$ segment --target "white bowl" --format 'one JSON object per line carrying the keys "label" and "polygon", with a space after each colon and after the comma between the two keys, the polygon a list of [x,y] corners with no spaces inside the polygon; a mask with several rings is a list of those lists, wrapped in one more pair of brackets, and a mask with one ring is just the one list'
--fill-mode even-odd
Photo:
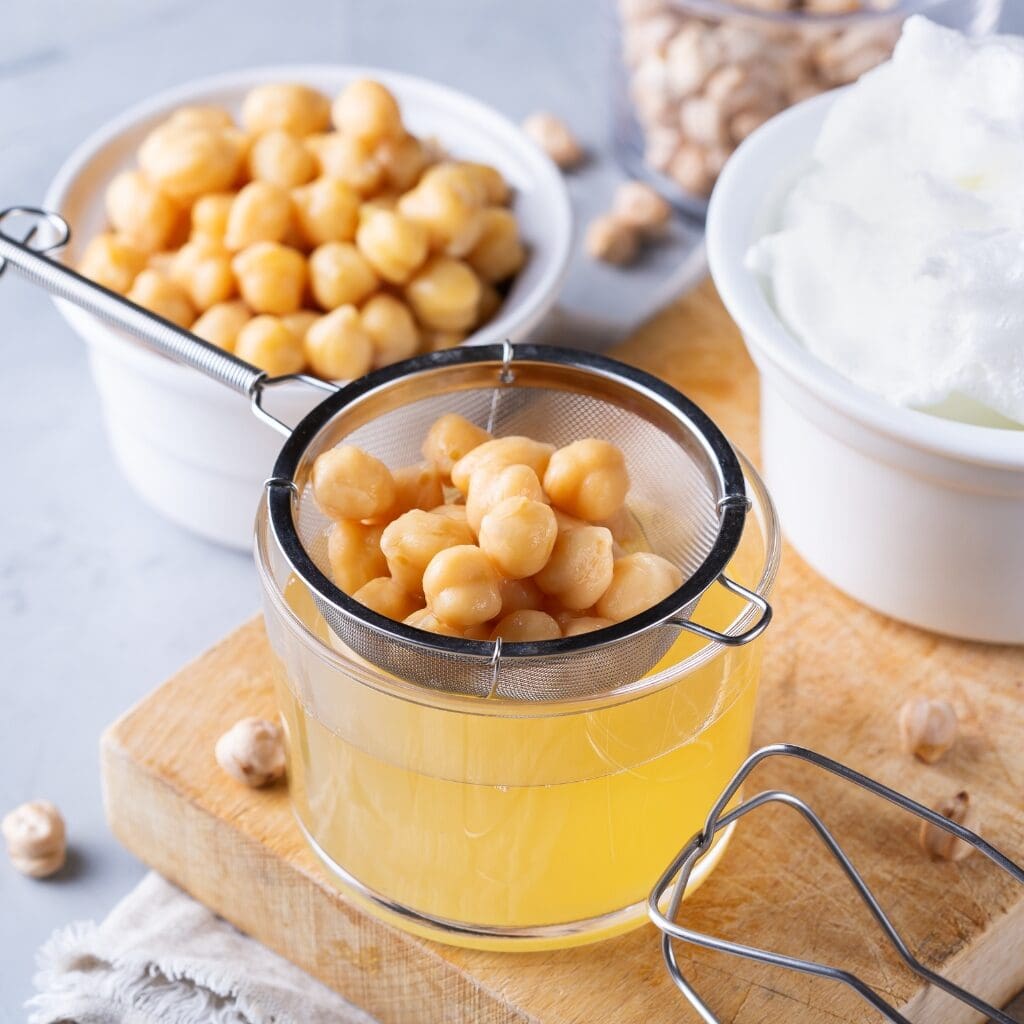
{"label": "white bowl", "polygon": [[[105,227],[103,196],[108,182],[117,172],[133,164],[138,147],[149,130],[177,106],[196,103],[221,105],[237,113],[246,92],[257,84],[275,80],[302,81],[333,96],[354,78],[371,77],[384,83],[397,95],[407,127],[417,135],[436,136],[455,157],[485,161],[498,167],[515,189],[514,209],[531,256],[496,316],[466,340],[474,345],[522,339],[552,307],[562,284],[571,252],[572,218],[565,182],[551,161],[509,120],[474,99],[431,82],[379,69],[328,65],[295,65],[252,69],[193,81],[136,105],[89,137],[66,161],[47,191],[44,206],[61,214],[73,228],[73,240],[61,258],[73,264],[86,241]],[[69,324],[90,344],[90,361],[113,449],[126,476],[146,501],[170,519],[209,539],[238,548],[250,549],[254,517],[261,489],[280,446],[280,435],[252,416],[243,399],[195,372],[139,346],[131,337],[65,301],[56,302]],[[318,401],[315,391],[300,387],[277,389],[270,401],[281,418],[293,424]]]}
{"label": "white bowl", "polygon": [[1024,643],[1024,432],[974,426],[895,406],[854,385],[811,355],[780,320],[759,277],[743,265],[748,246],[772,227],[783,193],[809,161],[812,147],[835,94],[822,95],[778,115],[751,136],[732,157],[713,191],[707,223],[708,263],[720,296],[740,329],[761,375],[762,454],[767,483],[779,510],[782,528],[797,551],[826,578],[855,598],[896,619],[953,636],[1004,643]]}

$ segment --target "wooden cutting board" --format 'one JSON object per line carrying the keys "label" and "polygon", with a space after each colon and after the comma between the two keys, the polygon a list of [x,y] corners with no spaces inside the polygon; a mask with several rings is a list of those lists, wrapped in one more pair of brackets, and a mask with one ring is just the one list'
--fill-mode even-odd
{"label": "wooden cutting board", "polygon": [[[114,723],[101,741],[105,796],[111,828],[129,849],[224,917],[367,1009],[385,1024],[526,1024],[656,1024],[696,1020],[667,979],[652,926],[598,945],[561,952],[511,955],[458,950],[412,938],[358,911],[335,890],[299,835],[282,786],[264,793],[246,790],[221,774],[212,757],[216,737],[242,715],[274,713],[262,623],[254,619]],[[791,740],[821,750],[929,804],[964,788],[979,802],[985,835],[1019,860],[1024,859],[1024,650],[954,642],[889,621],[844,597],[787,550],[774,599],[777,615],[767,640],[755,743]],[[911,944],[927,962],[999,1006],[1024,985],[1024,892],[977,855],[958,865],[929,862],[915,845],[917,822],[808,768],[779,764],[758,769],[757,785],[793,787],[822,813]],[[686,918],[697,928],[846,966],[918,1021],[953,1024],[979,1019],[942,995],[924,988],[901,966],[816,840],[791,812],[774,807],[742,821],[719,869],[689,903]],[[757,379],[735,329],[707,284],[649,322],[616,354],[672,382],[704,406],[738,446],[757,455]],[[718,955],[684,952],[689,977],[723,1021],[738,1024],[872,1021],[874,1013],[840,986]],[[959,711],[963,734],[954,751],[934,767],[920,764],[899,751],[895,715],[911,693],[948,698]]]}

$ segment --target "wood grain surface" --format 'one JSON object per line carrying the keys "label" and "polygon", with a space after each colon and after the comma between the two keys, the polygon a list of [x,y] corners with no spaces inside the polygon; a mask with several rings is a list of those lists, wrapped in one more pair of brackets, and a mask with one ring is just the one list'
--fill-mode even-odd
{"label": "wood grain surface", "polygon": [[[255,619],[185,669],[112,726],[102,740],[107,815],[116,834],[138,856],[240,927],[375,1014],[384,1024],[538,1022],[542,1024],[657,1024],[695,1020],[663,971],[655,929],[649,926],[615,940],[569,951],[512,955],[452,949],[410,937],[352,907],[332,886],[299,835],[282,786],[265,793],[248,791],[221,774],[212,757],[216,737],[243,714],[274,714],[264,631]],[[1024,856],[1024,748],[1021,743],[1024,650],[957,642],[897,624],[847,599],[786,550],[774,602],[777,612],[767,645],[754,742],[795,741],[829,754],[928,804],[964,788],[978,801],[985,835],[1019,860]],[[1000,1005],[1024,985],[1024,892],[978,855],[958,865],[929,862],[917,847],[915,821],[878,801],[801,766],[769,763],[752,780],[759,786],[791,787],[822,813],[915,951],[929,964]],[[954,1024],[980,1019],[943,995],[923,987],[900,963],[819,843],[791,810],[766,807],[741,823],[719,869],[685,908],[692,927],[849,968],[918,1022]],[[672,382],[700,403],[740,448],[757,457],[757,384],[739,337],[710,286],[706,284],[641,328],[616,354]],[[721,1019],[732,1024],[858,1022],[878,1019],[855,995],[834,984],[709,953],[682,951],[689,977]],[[900,753],[896,724],[898,706],[912,693],[948,698],[959,711],[963,733],[954,751],[929,767]]]}

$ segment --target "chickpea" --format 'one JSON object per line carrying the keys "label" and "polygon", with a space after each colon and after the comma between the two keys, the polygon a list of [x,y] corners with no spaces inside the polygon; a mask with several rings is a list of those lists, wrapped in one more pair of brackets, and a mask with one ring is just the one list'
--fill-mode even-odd
{"label": "chickpea", "polygon": [[414,509],[401,515],[385,527],[381,539],[381,549],[386,557],[388,569],[393,579],[407,592],[415,596],[423,596],[423,573],[435,555],[445,549],[462,545],[472,545],[474,540],[472,532],[467,525],[449,517]]}
{"label": "chickpea", "polygon": [[316,176],[318,164],[315,157],[299,138],[283,130],[272,130],[258,137],[252,145],[248,155],[248,170],[253,179],[269,182],[285,189],[301,186]]}
{"label": "chickpea", "polygon": [[476,445],[451,467],[451,482],[464,494],[468,493],[471,476],[485,463],[493,468],[502,469],[508,466],[520,464],[532,468],[538,479],[542,479],[554,449],[553,445],[539,442],[527,437],[513,435],[484,441]]}
{"label": "chickpea", "polygon": [[209,307],[191,326],[191,333],[229,352],[234,352],[237,337],[241,329],[251,319],[251,313],[244,303],[238,300],[218,303]]}
{"label": "chickpea", "polygon": [[205,195],[196,200],[191,210],[191,234],[193,239],[202,239],[217,242],[223,245],[231,209],[235,199],[235,193],[225,192]]}
{"label": "chickpea", "polygon": [[479,533],[484,516],[494,507],[509,497],[520,497],[547,504],[547,499],[541,487],[537,474],[528,465],[516,464],[504,466],[484,462],[471,476],[466,504],[468,522],[474,532]]}
{"label": "chickpea", "polygon": [[371,369],[373,357],[373,341],[363,327],[357,309],[350,305],[343,305],[320,317],[308,328],[303,341],[304,350],[310,366],[316,375],[329,380],[352,380],[362,376]]}
{"label": "chickpea", "polygon": [[152,131],[143,142],[138,153],[139,164],[146,177],[156,186],[173,199],[182,203],[188,203],[206,193],[223,191],[229,188],[237,178],[242,159],[242,146],[235,134],[225,129],[196,126],[184,126],[165,123]]}
{"label": "chickpea", "polygon": [[471,250],[480,237],[484,224],[482,213],[485,195],[484,187],[477,177],[457,164],[443,163],[429,169],[414,188],[401,197],[398,204],[399,211],[409,218],[421,222],[428,232],[431,248],[451,256],[463,256]]}
{"label": "chickpea", "polygon": [[263,314],[252,318],[240,328],[236,337],[234,351],[238,357],[260,368],[272,376],[282,376],[302,372],[306,364],[306,358],[301,343],[279,317]]}
{"label": "chickpea", "polygon": [[381,527],[344,520],[333,523],[328,536],[328,557],[334,582],[345,593],[354,596],[372,580],[386,575],[387,569],[386,562],[380,548]]}
{"label": "chickpea", "polygon": [[502,601],[501,615],[506,616],[513,612],[528,609],[541,609],[545,597],[533,580],[528,578],[515,580],[504,578],[500,584],[500,589]]}
{"label": "chickpea", "polygon": [[359,217],[359,196],[348,184],[333,178],[323,177],[292,191],[292,197],[298,226],[305,242],[312,247],[333,241],[350,241],[354,239]]}
{"label": "chickpea", "polygon": [[344,134],[376,142],[383,139],[401,137],[404,132],[399,105],[389,90],[378,82],[368,79],[359,79],[350,83],[336,98],[331,109],[332,118],[335,128]]}
{"label": "chickpea", "polygon": [[146,266],[150,269],[156,270],[165,276],[173,277],[174,266],[177,253],[173,251],[151,253],[146,260]]}
{"label": "chickpea", "polygon": [[443,501],[443,488],[440,474],[432,464],[421,464],[398,468],[393,472],[397,495],[395,504],[388,514],[391,518],[413,509],[430,510],[440,506]]}
{"label": "chickpea", "polygon": [[307,276],[306,261],[300,252],[275,242],[256,242],[237,254],[232,261],[232,268],[236,276],[240,293],[250,307],[257,313],[287,314],[300,309]]}
{"label": "chickpea", "polygon": [[612,534],[605,527],[584,526],[559,532],[550,558],[545,566],[535,577],[535,582],[543,592],[560,600],[565,608],[575,610],[590,608],[608,588],[613,576]]}
{"label": "chickpea", "polygon": [[253,134],[257,134],[280,129],[300,137],[326,130],[330,120],[330,105],[328,99],[316,90],[304,85],[292,83],[269,83],[252,89],[247,95],[242,106],[241,120],[246,129]]}
{"label": "chickpea", "polygon": [[372,339],[374,348],[373,364],[375,368],[383,367],[413,356],[419,348],[420,342],[419,332],[410,310],[400,299],[386,293],[381,293],[370,298],[361,309],[361,316],[363,327]]}
{"label": "chickpea", "polygon": [[452,637],[462,637],[463,633],[458,629],[442,621],[429,609],[425,608],[420,611],[415,612],[404,620],[405,624],[436,634]]}
{"label": "chickpea", "polygon": [[[493,438],[489,433],[458,414],[449,413],[436,420],[430,428],[421,447],[422,455],[434,464],[445,478],[450,476],[453,466],[473,450]],[[465,479],[468,485],[468,471]]]}
{"label": "chickpea", "polygon": [[381,576],[370,580],[352,594],[355,600],[381,615],[397,621],[403,621],[422,608],[422,603],[410,596],[389,577]]}
{"label": "chickpea", "polygon": [[555,506],[572,515],[591,521],[604,520],[614,515],[621,509],[629,488],[629,479],[622,451],[608,441],[592,438],[577,441],[558,450],[551,457],[543,478],[544,488]]}
{"label": "chickpea", "polygon": [[406,192],[415,185],[430,161],[428,152],[418,139],[409,134],[380,140],[377,149],[377,157],[383,172],[385,183],[400,192]]}
{"label": "chickpea", "polygon": [[175,254],[171,262],[170,275],[175,282],[185,289],[195,307],[201,311],[226,301],[236,293],[236,283],[232,271],[230,255],[216,243],[205,239],[200,239],[186,244]]}
{"label": "chickpea", "polygon": [[167,123],[179,127],[191,128],[195,127],[216,129],[221,128],[232,128],[234,124],[231,114],[226,109],[210,106],[185,106],[174,111],[168,119]]}
{"label": "chickpea", "polygon": [[117,175],[111,182],[106,191],[106,209],[111,225],[141,250],[151,252],[165,249],[182,216],[181,208],[138,171],[126,171]]}
{"label": "chickpea", "polygon": [[621,549],[621,553],[631,553],[650,550],[642,528],[639,522],[627,506],[623,504],[617,513],[601,521],[597,525],[606,526],[611,532],[617,548]]}
{"label": "chickpea", "polygon": [[471,639],[484,642],[490,642],[492,627],[490,622],[483,622],[467,627],[462,630],[462,636],[467,639]]}
{"label": "chickpea", "polygon": [[465,259],[482,280],[491,283],[503,281],[517,273],[525,262],[525,251],[519,238],[516,218],[512,212],[501,207],[487,208],[482,214],[483,226],[479,239],[467,255]]}
{"label": "chickpea", "polygon": [[500,172],[492,166],[483,163],[471,162],[462,162],[461,167],[477,180],[483,192],[485,202],[491,206],[506,206],[511,197],[511,190]]}
{"label": "chickpea", "polygon": [[570,637],[598,630],[614,624],[613,620],[594,616],[581,616],[571,620],[564,628],[563,633],[564,637]]}
{"label": "chickpea", "polygon": [[466,627],[484,622],[495,617],[501,610],[500,576],[484,552],[474,545],[457,545],[440,551],[430,561],[423,575],[423,589],[429,609],[441,620],[457,627]]}
{"label": "chickpea", "polygon": [[345,304],[358,304],[374,292],[379,287],[379,280],[374,270],[355,246],[348,242],[327,242],[315,249],[309,258],[309,271],[312,292],[318,304],[329,311]]}
{"label": "chickpea", "polygon": [[476,314],[476,324],[481,325],[489,322],[502,306],[502,296],[492,284],[484,281],[481,288],[481,295]]}
{"label": "chickpea", "polygon": [[321,314],[315,311],[303,309],[280,317],[282,322],[300,341],[304,342],[311,326],[321,318]]}
{"label": "chickpea", "polygon": [[383,178],[383,169],[372,144],[363,139],[339,134],[335,132],[311,137],[305,141],[316,160],[322,175],[340,180],[362,195],[372,195],[380,188]]}
{"label": "chickpea", "polygon": [[522,497],[509,497],[498,503],[484,516],[479,528],[479,546],[506,578],[519,579],[533,576],[544,568],[552,553],[558,533],[554,515],[550,507],[542,502]]}
{"label": "chickpea", "polygon": [[356,243],[361,253],[382,278],[391,283],[403,284],[424,264],[428,254],[428,237],[425,229],[422,225],[395,212],[381,209],[375,209],[362,218],[356,234]]}
{"label": "chickpea", "polygon": [[494,628],[490,638],[494,640],[499,638],[508,642],[530,642],[560,639],[563,633],[554,618],[540,610],[526,609],[510,613],[502,618]]}
{"label": "chickpea", "polygon": [[292,215],[290,195],[285,189],[268,181],[253,181],[242,188],[232,202],[224,234],[224,246],[231,250],[238,251],[260,241],[279,242],[284,238],[290,224]]}
{"label": "chickpea", "polygon": [[449,503],[439,505],[429,510],[434,514],[440,515],[458,522],[468,525],[465,505],[453,504]]}
{"label": "chickpea", "polygon": [[[314,462],[312,473],[312,483],[314,495],[321,510],[334,519],[365,520],[379,518],[394,505],[396,497],[395,482],[387,466],[363,450],[351,445],[342,445],[321,453]],[[372,575],[385,575],[383,570]]]}
{"label": "chickpea", "polygon": [[119,294],[128,294],[137,275],[145,269],[147,261],[146,253],[121,236],[105,232],[93,238],[86,247],[78,268],[82,275]]}
{"label": "chickpea", "polygon": [[594,606],[598,615],[616,622],[625,620],[644,611],[670,595],[682,585],[683,577],[679,568],[660,556],[647,552],[638,552],[615,560],[610,585]]}
{"label": "chickpea", "polygon": [[419,321],[429,328],[458,331],[472,327],[482,292],[480,281],[468,265],[456,259],[442,256],[431,258],[406,286],[406,295]]}
{"label": "chickpea", "polygon": [[196,318],[196,311],[186,291],[174,281],[156,270],[144,269],[136,276],[131,288],[126,295],[128,299],[181,327],[188,328]]}
{"label": "chickpea", "polygon": [[450,331],[430,329],[421,331],[421,340],[423,351],[428,352],[441,352],[459,346],[468,336],[466,331]]}

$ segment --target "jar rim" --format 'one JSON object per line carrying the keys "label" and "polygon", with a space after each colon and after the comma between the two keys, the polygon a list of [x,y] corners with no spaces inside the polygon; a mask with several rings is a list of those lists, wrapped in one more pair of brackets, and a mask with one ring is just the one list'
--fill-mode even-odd
{"label": "jar rim", "polygon": [[760,9],[745,5],[741,0],[669,0],[669,7],[692,14],[718,19],[741,17],[756,21],[779,24],[827,25],[835,27],[866,22],[883,21],[901,21],[938,5],[946,0],[900,0],[889,7],[862,7],[852,11],[831,13],[812,13],[802,10],[784,10],[776,11]]}

